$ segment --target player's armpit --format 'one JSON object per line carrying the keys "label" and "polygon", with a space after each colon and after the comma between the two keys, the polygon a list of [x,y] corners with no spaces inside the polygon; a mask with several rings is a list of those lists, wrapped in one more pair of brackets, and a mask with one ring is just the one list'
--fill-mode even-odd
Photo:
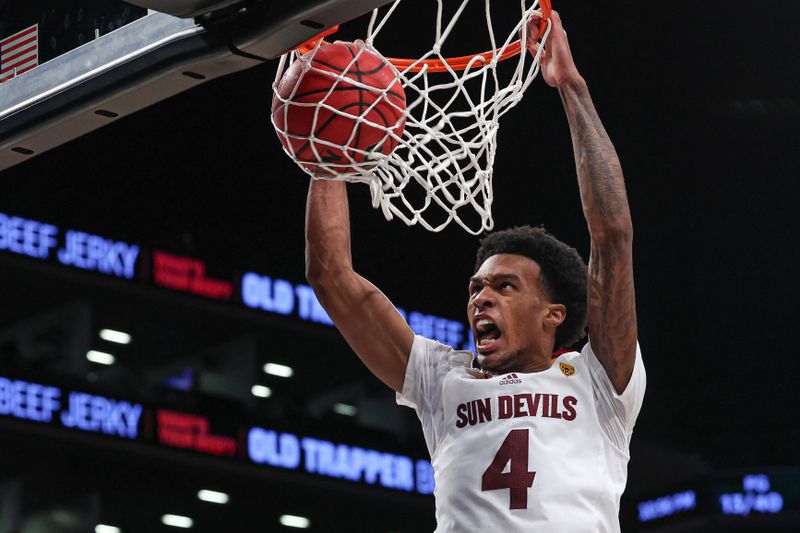
{"label": "player's armpit", "polygon": [[617,393],[621,394],[626,389],[633,371],[636,353],[637,331],[634,282],[632,260],[632,231],[623,231],[605,235],[599,240],[593,237],[588,272],[587,296],[588,300],[588,327],[594,353],[605,369]]}

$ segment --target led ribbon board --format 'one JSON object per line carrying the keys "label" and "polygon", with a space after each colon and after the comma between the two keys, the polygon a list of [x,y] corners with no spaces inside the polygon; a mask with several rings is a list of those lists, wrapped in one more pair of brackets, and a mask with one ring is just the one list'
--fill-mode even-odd
{"label": "led ribbon board", "polygon": [[56,226],[25,218],[0,214],[0,250],[41,260],[55,260],[62,265],[125,279],[132,279],[135,275],[140,250],[139,246],[101,236],[70,229],[63,232]]}
{"label": "led ribbon board", "polygon": [[63,429],[95,434],[213,456],[228,460],[247,461],[255,465],[294,470],[314,476],[336,478],[348,481],[426,495],[432,493],[434,488],[433,468],[428,460],[415,460],[408,456],[333,442],[315,437],[283,433],[258,427],[229,428],[228,435],[217,434],[211,417],[202,414],[181,412],[164,408],[150,408],[138,403],[22,380],[0,376],[0,417],[21,420]]}
{"label": "led ribbon board", "polygon": [[0,377],[0,416],[10,417],[39,423],[50,424],[60,427],[136,440],[140,433],[139,425],[143,409],[141,404],[117,400],[98,395],[74,391],[70,392],[58,387]]}
{"label": "led ribbon board", "polygon": [[[317,299],[311,287],[304,284],[295,284],[286,280],[252,272],[248,272],[242,277],[241,288],[242,302],[249,308],[262,310],[286,316],[292,316],[304,321],[332,326],[333,323]],[[471,331],[461,322],[416,311],[407,312],[401,308],[397,309],[415,333],[458,349],[470,350],[473,345]]]}
{"label": "led ribbon board", "polygon": [[292,470],[301,470],[309,474],[336,478],[410,492],[416,492],[422,494],[432,494],[434,489],[433,469],[431,463],[425,460],[413,461],[410,457],[357,447],[258,427],[253,427],[248,434],[248,457],[254,463]]}
{"label": "led ribbon board", "polygon": [[[206,261],[156,250],[144,255],[139,245],[129,243],[73,229],[62,230],[54,225],[16,216],[0,213],[0,251],[44,261],[55,262],[64,266],[129,280],[139,277],[141,257],[152,256],[152,263],[145,271],[150,272],[152,277],[149,282],[158,287],[220,301],[237,301],[234,281],[213,278],[208,275]],[[310,286],[248,271],[242,276],[240,286],[241,302],[248,308],[290,317],[307,322],[329,326],[333,325]],[[406,312],[403,308],[397,308],[415,333],[458,349],[471,350],[474,345],[471,330],[462,322],[417,311]]]}

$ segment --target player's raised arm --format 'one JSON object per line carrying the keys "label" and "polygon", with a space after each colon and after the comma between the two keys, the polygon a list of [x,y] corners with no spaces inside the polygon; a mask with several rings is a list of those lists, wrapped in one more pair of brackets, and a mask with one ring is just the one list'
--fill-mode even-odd
{"label": "player's raised arm", "polygon": [[414,336],[411,329],[386,296],[371,283],[353,270],[350,246],[349,209],[345,182],[330,180],[312,180],[309,189],[306,213],[306,276],[322,305],[350,346],[373,374],[395,391],[402,391],[406,367]]}
{"label": "player's raised arm", "polygon": [[635,360],[637,331],[632,263],[632,225],[621,166],[614,148],[595,110],[586,83],[576,68],[559,15],[554,11],[552,15],[553,27],[542,58],[542,74],[546,82],[559,90],[570,128],[578,177],[581,199],[591,238],[591,247],[588,274],[588,328],[593,351],[603,365],[618,393],[624,391],[631,378]]}

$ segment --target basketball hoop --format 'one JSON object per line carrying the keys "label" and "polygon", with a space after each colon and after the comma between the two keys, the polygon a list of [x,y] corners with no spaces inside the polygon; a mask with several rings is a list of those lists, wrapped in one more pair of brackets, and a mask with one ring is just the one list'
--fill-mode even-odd
{"label": "basketball hoop", "polygon": [[[442,52],[445,42],[470,0],[462,0],[452,17],[444,21],[442,0],[437,0],[435,40],[429,51],[418,58],[385,58],[395,72],[406,96],[406,107],[398,109],[402,116],[396,123],[382,124],[374,121],[373,104],[357,116],[345,115],[358,123],[347,143],[330,143],[312,133],[302,136],[290,132],[285,120],[273,122],[288,154],[312,177],[368,183],[371,189],[373,206],[381,208],[388,221],[396,217],[409,225],[418,224],[433,232],[439,231],[455,221],[470,233],[476,235],[492,229],[492,177],[499,118],[515,106],[538,73],[541,53],[550,31],[551,0],[519,0],[519,19],[507,35],[497,37],[491,14],[492,0],[483,0],[486,25],[491,46],[489,51],[455,57],[445,57]],[[292,95],[278,96],[278,85],[289,67],[327,44],[323,37],[333,34],[338,26],[282,56],[273,88],[285,114],[291,106],[310,105],[292,102]],[[319,146],[346,151],[347,161],[328,162],[318,153],[320,163],[311,168],[285,147],[299,138],[309,143],[316,153]],[[381,129],[396,148],[389,154],[356,149],[350,144],[359,126]],[[375,40],[402,1],[396,0],[388,8],[373,10],[362,50],[377,54]],[[338,83],[359,88],[385,97],[388,90],[362,86],[347,75],[346,68],[340,75],[324,72],[334,79],[326,98],[334,93]],[[534,57],[527,53],[527,22],[534,16],[540,17],[539,32],[541,45]],[[316,108],[344,116],[344,112],[325,103],[324,97]],[[304,68],[314,70],[313,61],[305,61]],[[351,64],[358,64],[358,53]]]}

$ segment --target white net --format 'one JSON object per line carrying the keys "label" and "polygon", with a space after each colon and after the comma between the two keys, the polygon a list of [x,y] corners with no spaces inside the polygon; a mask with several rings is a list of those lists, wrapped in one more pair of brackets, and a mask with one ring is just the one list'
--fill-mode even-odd
{"label": "white net", "polygon": [[[397,99],[397,83],[371,84],[360,75],[359,59],[366,54],[377,53],[376,40],[402,1],[398,0],[387,7],[372,12],[363,46],[356,47],[347,67],[333,70],[310,60],[323,44],[302,55],[295,50],[282,56],[274,85],[273,122],[287,154],[314,178],[337,179],[366,183],[370,186],[374,208],[380,207],[388,221],[396,217],[409,225],[418,224],[432,231],[440,231],[453,221],[473,235],[492,229],[492,178],[500,117],[515,107],[538,72],[542,46],[534,57],[527,52],[526,22],[539,11],[539,1],[520,0],[517,21],[506,35],[496,35],[492,19],[491,0],[482,0],[491,51],[470,58],[462,70],[444,56],[445,43],[471,0],[461,0],[454,14],[446,17],[442,0],[438,0],[434,41],[428,52],[414,60],[390,67],[405,92],[406,108]],[[311,72],[330,80],[311,102],[297,98],[301,80]],[[354,87],[371,95],[356,106],[342,109],[340,91]],[[345,136],[334,140],[324,130],[333,117],[342,117],[352,124]],[[305,116],[306,127],[301,132],[289,126],[294,118]],[[379,139],[365,147],[364,131],[379,132]],[[285,75],[299,61],[300,78]],[[545,43],[552,25],[548,23],[539,42]],[[504,61],[500,59],[512,54],[515,46],[522,52]]]}

